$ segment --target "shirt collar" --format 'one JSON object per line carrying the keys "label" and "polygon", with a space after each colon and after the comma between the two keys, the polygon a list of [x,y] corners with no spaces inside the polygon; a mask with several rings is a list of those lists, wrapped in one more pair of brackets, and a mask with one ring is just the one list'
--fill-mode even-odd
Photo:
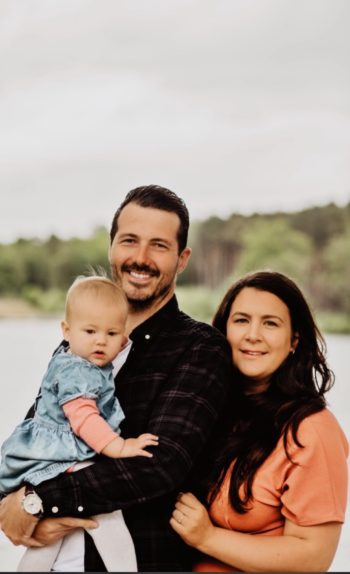
{"label": "shirt collar", "polygon": [[179,311],[178,303],[175,294],[161,309],[160,309],[150,317],[139,325],[131,332],[129,337],[133,342],[137,342],[141,340],[150,340],[159,330],[162,324],[166,323],[175,317]]}

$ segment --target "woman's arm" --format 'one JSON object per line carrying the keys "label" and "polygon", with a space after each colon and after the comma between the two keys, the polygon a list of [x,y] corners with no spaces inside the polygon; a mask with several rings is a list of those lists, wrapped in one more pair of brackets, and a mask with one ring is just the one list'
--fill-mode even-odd
{"label": "woman's arm", "polygon": [[218,560],[243,571],[264,572],[279,572],[283,571],[296,572],[323,572],[328,570],[336,551],[341,531],[341,524],[336,522],[312,526],[299,526],[286,519],[284,532],[282,536],[255,535],[233,531],[217,527],[212,524],[206,509],[193,494],[187,493],[180,495],[171,519],[170,524],[186,543],[204,553]]}

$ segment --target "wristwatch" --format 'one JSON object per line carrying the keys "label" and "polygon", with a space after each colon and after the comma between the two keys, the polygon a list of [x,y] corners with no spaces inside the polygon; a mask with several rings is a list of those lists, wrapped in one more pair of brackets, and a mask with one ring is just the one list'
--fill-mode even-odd
{"label": "wristwatch", "polygon": [[40,518],[43,514],[43,507],[42,500],[34,490],[32,486],[27,484],[25,487],[25,492],[24,496],[22,500],[22,508],[29,514],[36,517]]}

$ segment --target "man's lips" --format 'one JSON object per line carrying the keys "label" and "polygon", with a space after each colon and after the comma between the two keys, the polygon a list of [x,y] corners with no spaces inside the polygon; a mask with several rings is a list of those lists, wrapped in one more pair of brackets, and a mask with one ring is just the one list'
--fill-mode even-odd
{"label": "man's lips", "polygon": [[154,276],[148,273],[141,273],[134,271],[130,271],[129,273],[131,277],[135,278],[134,279],[142,281],[143,280],[147,280],[151,277]]}
{"label": "man's lips", "polygon": [[148,266],[140,266],[133,264],[135,265],[123,265],[121,269],[122,272],[129,273],[131,277],[137,280],[146,280],[152,277],[159,277],[159,271],[151,268]]}
{"label": "man's lips", "polygon": [[132,265],[126,265],[121,267],[122,272],[126,273],[130,282],[135,285],[143,286],[148,284],[153,278],[159,276],[159,272],[148,267],[140,267]]}

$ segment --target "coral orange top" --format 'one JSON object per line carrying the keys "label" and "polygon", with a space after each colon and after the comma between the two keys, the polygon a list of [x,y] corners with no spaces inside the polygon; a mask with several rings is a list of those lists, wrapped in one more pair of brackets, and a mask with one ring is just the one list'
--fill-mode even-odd
{"label": "coral orange top", "polygon": [[[253,499],[250,510],[245,514],[239,514],[230,506],[228,497],[230,470],[228,471],[221,488],[209,511],[213,523],[220,527],[245,533],[269,535],[283,535],[284,522],[286,518],[301,526],[317,525],[329,522],[344,522],[347,494],[347,470],[348,442],[339,424],[333,414],[326,409],[305,418],[300,424],[297,435],[304,448],[299,448],[289,436],[288,441],[288,450],[295,465],[287,458],[281,437],[275,449],[256,473],[253,485]],[[197,563],[193,570],[205,572],[236,571],[233,567],[219,562],[203,555],[203,562]]]}

